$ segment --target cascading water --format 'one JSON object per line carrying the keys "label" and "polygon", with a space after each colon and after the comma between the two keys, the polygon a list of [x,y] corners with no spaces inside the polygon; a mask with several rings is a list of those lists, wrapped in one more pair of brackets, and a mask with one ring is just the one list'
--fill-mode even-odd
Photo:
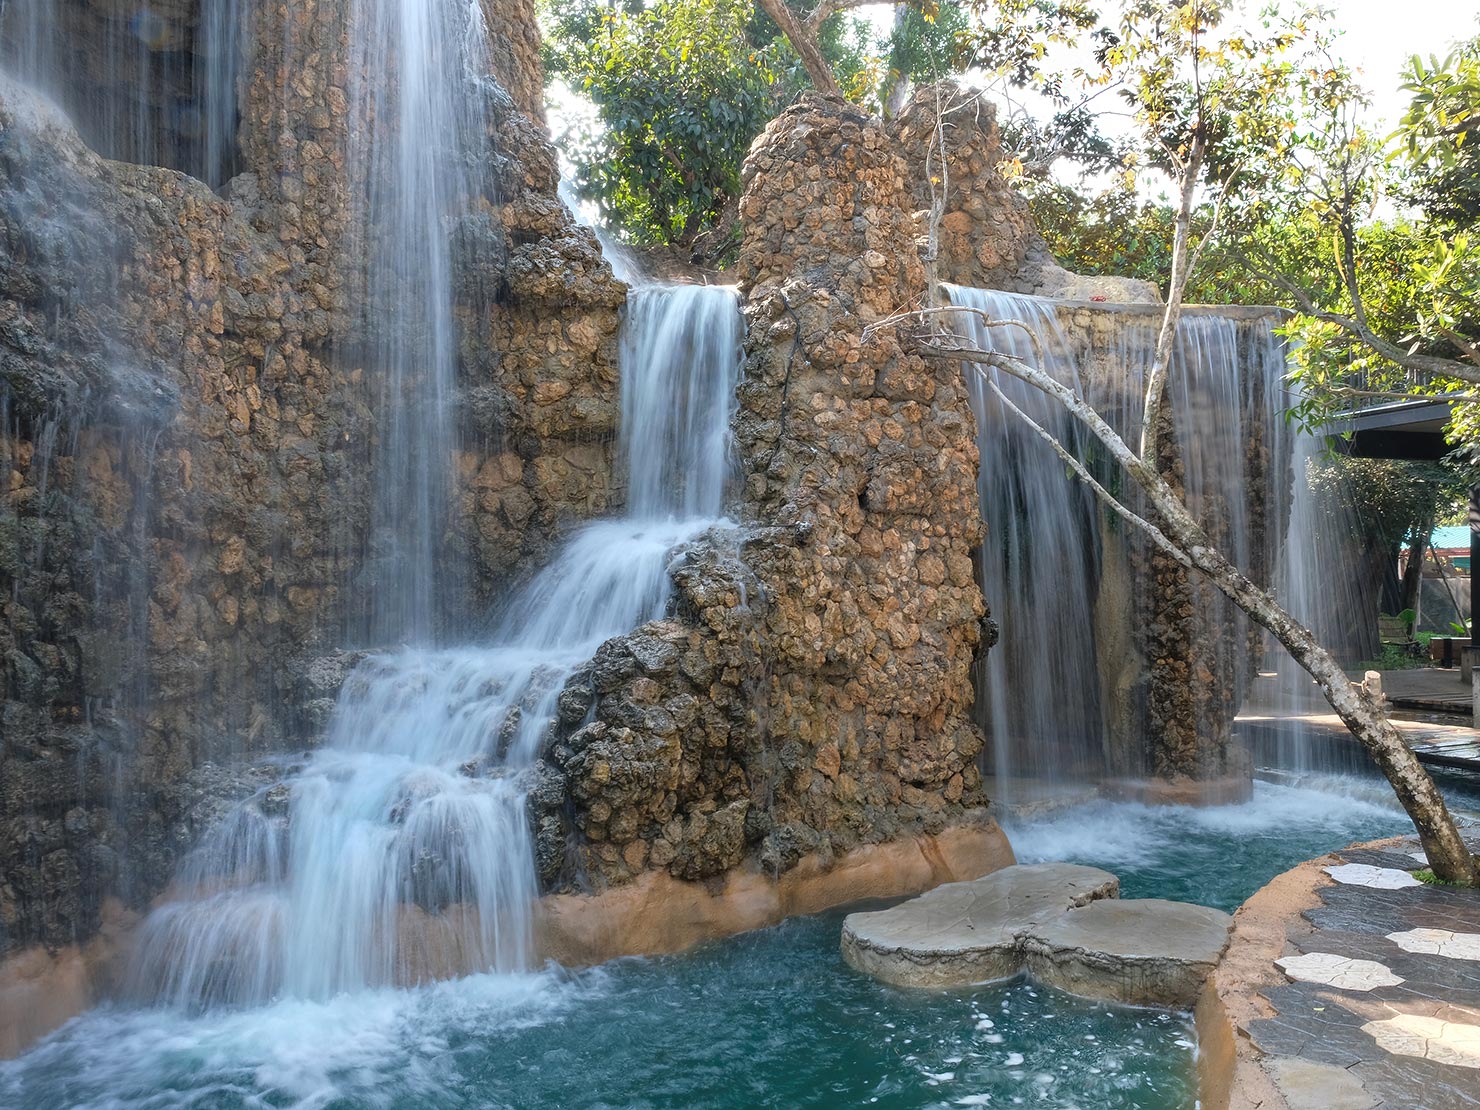
{"label": "cascading water", "polygon": [[530,957],[530,913],[536,891],[525,798],[529,770],[536,760],[566,680],[606,640],[663,614],[669,593],[667,566],[672,548],[715,524],[721,510],[726,472],[726,436],[740,364],[742,324],[732,289],[683,286],[640,288],[630,298],[623,348],[623,452],[632,493],[626,518],[587,525],[504,611],[488,647],[409,650],[367,658],[346,681],[324,746],[289,783],[286,799],[267,792],[246,802],[195,852],[176,885],[180,895],[148,920],[132,975],[135,994],[179,1004],[259,1001],[277,995],[320,998],[365,986],[412,982],[473,969],[519,970]]}
{"label": "cascading water", "polygon": [[492,193],[488,153],[488,124],[479,82],[489,70],[488,37],[481,5],[450,0],[353,0],[350,13],[348,170],[355,199],[345,254],[350,272],[356,275],[364,341],[357,353],[380,378],[378,449],[374,460],[375,488],[366,592],[372,597],[366,632],[371,643],[428,642],[434,637],[444,596],[459,570],[458,560],[441,557],[450,523],[455,444],[452,405],[459,355],[451,242],[454,220],[473,211]]}
{"label": "cascading water", "polygon": [[[1094,546],[1081,542],[1095,528],[1095,508],[1086,490],[1067,479],[1052,450],[1002,406],[981,375],[969,373],[968,385],[977,422],[979,499],[989,531],[979,557],[982,587],[1000,631],[999,644],[986,654],[978,672],[978,711],[991,742],[996,799],[1010,805],[1017,779],[1055,779],[1066,758],[1078,758],[1098,745],[1101,728],[1094,641],[1087,621],[1094,608],[1093,585],[1099,574]],[[1035,361],[1060,380],[1075,382],[1078,373],[1071,346],[1050,304],[1040,299],[947,286],[952,302],[1024,325],[989,329],[974,315],[959,324],[976,346]],[[1071,417],[1041,395],[989,369],[1003,393],[1061,441],[1073,442],[1076,432]]]}
{"label": "cascading water", "polygon": [[[980,557],[982,584],[1002,633],[978,677],[984,725],[993,743],[997,798],[1010,806],[1023,779],[1053,781],[1145,772],[1127,743],[1144,724],[1126,713],[1134,703],[1131,622],[1144,600],[1145,576],[1130,569],[1146,553],[1143,538],[1127,536],[1036,435],[995,399],[987,379],[1063,443],[1085,445],[1085,434],[1059,406],[1005,373],[990,368],[968,376],[977,415],[982,513],[989,529]],[[1248,327],[1231,315],[1201,311],[1184,315],[1168,386],[1183,485],[1190,506],[1208,521],[1225,552],[1244,568],[1269,570],[1289,513],[1283,477],[1292,460],[1302,460],[1295,430],[1285,420],[1283,342],[1266,326]],[[963,314],[957,326],[977,347],[1011,354],[1040,366],[1085,397],[1124,436],[1140,426],[1143,371],[1152,361],[1157,327],[1146,315],[1074,306],[1090,314],[1077,339],[1065,329],[1056,302],[1028,296],[946,285],[951,302],[1015,324],[987,328],[978,316]],[[1214,671],[1235,676],[1235,704],[1246,665],[1247,620],[1207,583],[1191,581],[1193,603],[1211,626],[1230,630],[1202,646]],[[1268,465],[1250,467],[1251,443]]]}

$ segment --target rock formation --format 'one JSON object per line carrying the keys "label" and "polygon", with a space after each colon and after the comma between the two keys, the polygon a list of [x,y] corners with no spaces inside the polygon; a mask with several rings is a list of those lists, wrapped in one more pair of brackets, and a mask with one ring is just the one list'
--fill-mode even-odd
{"label": "rock formation", "polygon": [[[163,888],[179,858],[228,803],[270,782],[252,759],[313,746],[359,646],[381,577],[370,517],[387,373],[372,357],[379,309],[353,264],[352,199],[367,185],[352,162],[347,0],[276,0],[250,6],[233,132],[220,181],[187,176],[199,153],[154,102],[153,72],[67,70],[82,131],[97,142],[100,106],[120,83],[150,124],[148,143],[98,154],[53,106],[9,80],[0,85],[0,449],[7,479],[0,515],[0,958],[39,944],[55,952],[97,934],[107,894],[138,910]],[[604,645],[562,690],[530,799],[543,890],[565,895],[624,886],[806,873],[805,888],[835,861],[886,843],[931,845],[955,829],[997,830],[985,816],[971,671],[995,635],[973,568],[981,535],[973,419],[958,367],[921,358],[887,317],[926,294],[927,149],[944,104],[950,191],[936,277],[1052,293],[1089,292],[1054,265],[997,168],[991,111],[973,98],[927,89],[889,126],[837,100],[805,95],[759,136],[746,163],[738,276],[749,333],[735,425],[734,527],[718,527],[674,555],[672,612]],[[439,560],[463,568],[435,620],[461,632],[539,564],[569,525],[615,508],[624,496],[610,446],[618,415],[616,338],[625,289],[557,198],[557,160],[542,126],[537,34],[530,3],[485,4],[495,72],[478,86],[487,127],[487,186],[449,228],[459,337],[453,510],[437,539]],[[200,62],[183,43],[193,6],[183,0],[162,10],[158,34],[182,68],[168,88],[197,90]],[[61,0],[89,55],[109,30],[82,0]],[[1125,299],[1154,298],[1146,288],[1102,286]],[[932,865],[911,870],[924,883],[956,871]],[[961,859],[1000,862],[1002,854],[961,849]]]}
{"label": "rock formation", "polygon": [[[233,177],[219,192],[172,169],[106,160],[88,148],[56,108],[8,80],[0,89],[0,414],[0,453],[8,476],[0,519],[0,721],[0,956],[39,941],[56,950],[96,931],[103,894],[115,891],[137,906],[158,890],[198,831],[186,781],[195,766],[313,742],[336,671],[315,661],[336,651],[377,583],[364,567],[378,369],[357,355],[357,309],[347,294],[345,0],[254,6]],[[521,108],[537,110],[541,91],[529,8],[520,5],[495,12],[496,57],[508,70],[485,87],[497,192],[457,238],[463,341],[458,510],[444,542],[472,562],[471,589],[485,601],[544,554],[561,525],[605,510],[617,497],[607,443],[616,418],[616,332],[624,288],[613,280],[589,231],[575,224],[556,198],[557,164],[546,136]],[[78,98],[92,105],[112,93],[82,76]],[[91,79],[130,82],[143,76],[99,68]]]}

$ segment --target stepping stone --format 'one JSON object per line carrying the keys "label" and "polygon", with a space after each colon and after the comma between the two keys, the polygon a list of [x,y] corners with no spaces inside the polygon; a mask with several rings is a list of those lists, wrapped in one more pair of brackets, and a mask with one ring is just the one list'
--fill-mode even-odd
{"label": "stepping stone", "polygon": [[1314,952],[1298,956],[1278,958],[1275,963],[1292,980],[1316,983],[1351,991],[1367,992],[1379,987],[1400,985],[1405,981],[1384,965],[1375,961],[1348,957],[1326,952]]}
{"label": "stepping stone", "polygon": [[1128,900],[1102,900],[1069,911],[1050,922],[1031,927],[1022,941],[1029,973],[1042,982],[1077,995],[1125,1003],[1191,1009],[1229,942],[1233,923],[1230,915],[1212,908],[1158,899]]}
{"label": "stepping stone", "polygon": [[1065,863],[1010,866],[973,881],[946,884],[888,910],[848,915],[843,925],[842,954],[849,965],[892,985],[918,987],[974,984],[1015,977],[1023,968],[1018,938],[1035,925],[1052,920],[1073,907],[1117,896],[1120,882],[1113,874],[1100,869]]}
{"label": "stepping stone", "polygon": [[1346,864],[1324,868],[1325,872],[1336,881],[1344,884],[1368,887],[1374,889],[1397,889],[1422,886],[1423,884],[1406,871],[1363,864]]}
{"label": "stepping stone", "polygon": [[1358,1077],[1345,1068],[1294,1057],[1269,1057],[1264,1065],[1284,1097],[1289,1110],[1371,1110],[1378,1105],[1376,1099],[1366,1091]]}
{"label": "stepping stone", "polygon": [[1136,1004],[1191,1008],[1229,941],[1233,918],[1218,910],[1161,900],[1118,900],[1118,880],[1108,872],[1073,864],[1053,863],[1010,867],[973,881],[943,886],[889,910],[848,915],[843,925],[842,952],[849,965],[893,985],[917,987],[966,985],[1010,978],[1025,970],[1050,986],[1089,997]]}
{"label": "stepping stone", "polygon": [[1407,931],[1389,933],[1385,937],[1405,951],[1423,954],[1433,954],[1452,959],[1480,961],[1480,934],[1453,931],[1434,928],[1415,928]]}

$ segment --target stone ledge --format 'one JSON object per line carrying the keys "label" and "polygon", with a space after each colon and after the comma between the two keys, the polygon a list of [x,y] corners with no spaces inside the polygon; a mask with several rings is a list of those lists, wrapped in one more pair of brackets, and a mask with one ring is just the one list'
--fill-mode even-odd
{"label": "stone ledge", "polygon": [[1158,899],[1131,900],[1107,899],[1069,912],[1026,935],[1023,945],[1028,973],[1046,984],[1076,995],[1124,1003],[1190,1009],[1198,998],[1228,943],[1233,921],[1228,914],[1207,907]]}
{"label": "stone ledge", "polygon": [[1052,863],[1009,868],[975,881],[948,885],[890,910],[849,915],[843,926],[843,957],[853,967],[893,985],[916,987],[963,985],[1011,978],[1024,970],[1046,984],[1084,996],[1126,1003],[1191,1009],[1228,943],[1233,919],[1219,910],[1156,899],[1120,901],[1118,880],[1108,872],[1072,864]]}
{"label": "stone ledge", "polygon": [[1180,779],[1122,779],[1106,780],[1100,784],[1099,792],[1102,797],[1119,801],[1129,801],[1147,805],[1168,805],[1206,807],[1239,804],[1249,801],[1253,793],[1253,776],[1236,774],[1208,780]]}
{"label": "stone ledge", "polygon": [[104,899],[101,932],[85,945],[71,945],[52,953],[38,945],[16,953],[0,962],[0,1060],[11,1058],[96,1003],[118,971],[131,933],[139,918],[115,899]]}
{"label": "stone ledge", "polygon": [[[834,860],[812,854],[778,877],[747,864],[706,882],[681,881],[664,872],[650,872],[628,884],[592,894],[545,896],[536,908],[538,957],[578,967],[624,956],[674,953],[711,939],[775,924],[791,915],[808,914],[859,900],[903,897],[1012,866],[1015,861],[1008,839],[994,820],[987,818],[943,830],[856,849]],[[0,1060],[18,1055],[37,1040],[104,999],[126,960],[139,917],[111,899],[105,907],[103,932],[84,948],[73,946],[54,954],[34,947],[0,962]],[[460,975],[472,970],[451,956],[412,980]]]}
{"label": "stone ledge", "polygon": [[1049,863],[1012,867],[973,881],[948,884],[889,910],[848,915],[842,934],[842,953],[849,965],[892,985],[912,987],[947,986],[1011,978],[1023,968],[1022,941],[1029,928],[1050,922],[1074,907],[1118,895],[1119,880],[1101,869],[1072,864]]}

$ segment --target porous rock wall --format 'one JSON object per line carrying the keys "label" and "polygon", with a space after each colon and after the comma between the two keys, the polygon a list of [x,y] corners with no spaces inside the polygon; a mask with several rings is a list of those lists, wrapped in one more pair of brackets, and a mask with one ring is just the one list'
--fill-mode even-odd
{"label": "porous rock wall", "polygon": [[[346,0],[256,4],[237,151],[244,170],[218,192],[176,171],[102,159],[53,107],[8,81],[0,86],[0,470],[0,850],[0,958],[34,943],[56,950],[94,935],[106,895],[139,908],[165,884],[178,856],[230,799],[261,784],[228,761],[312,743],[349,660],[336,649],[376,583],[364,575],[378,375],[353,341],[364,307],[350,302],[344,268],[348,197]],[[526,22],[494,44],[512,89],[485,82],[495,187],[476,219],[457,229],[459,308],[463,334],[458,509],[445,540],[449,558],[468,556],[475,601],[490,597],[542,555],[560,526],[606,508],[620,493],[612,481],[609,439],[616,420],[616,328],[625,290],[555,198],[556,162],[545,134],[527,117],[541,84]],[[470,600],[448,598],[449,619]]]}
{"label": "porous rock wall", "polygon": [[977,758],[983,740],[971,717],[971,661],[984,644],[987,611],[973,576],[973,548],[981,541],[973,422],[958,366],[924,361],[884,319],[925,292],[911,166],[891,131],[843,102],[807,95],[767,126],[745,161],[739,277],[749,333],[733,432],[738,458],[737,529],[717,529],[682,553],[672,569],[676,592],[673,616],[608,643],[562,698],[562,723],[544,769],[549,788],[536,794],[541,873],[548,889],[601,888],[662,868],[678,879],[707,879],[744,864],[778,876],[805,859],[823,866],[856,848],[985,820]]}
{"label": "porous rock wall", "polygon": [[1026,198],[1012,188],[1000,171],[1002,152],[995,105],[981,92],[947,81],[918,90],[891,126],[900,151],[911,170],[907,185],[916,212],[928,213],[938,200],[943,204],[938,232],[936,271],[940,280],[955,284],[1070,299],[1097,298],[1120,302],[1156,302],[1161,298],[1154,284],[1130,278],[1078,276],[1059,265],[1034,225]]}

